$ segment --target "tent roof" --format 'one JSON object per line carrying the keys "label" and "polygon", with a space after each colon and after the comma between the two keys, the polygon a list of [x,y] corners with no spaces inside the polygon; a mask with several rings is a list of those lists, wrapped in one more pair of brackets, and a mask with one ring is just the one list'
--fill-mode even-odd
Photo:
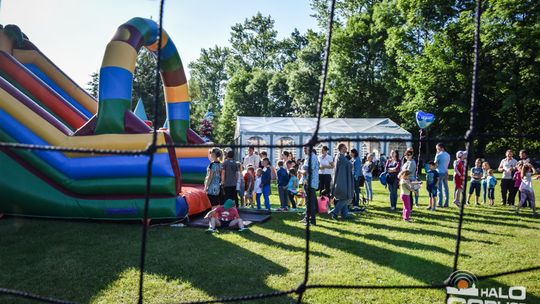
{"label": "tent roof", "polygon": [[[407,131],[388,118],[322,118],[319,133],[322,136],[340,135],[345,136],[357,135],[358,136],[387,136],[412,137],[411,133]],[[238,116],[235,137],[237,139],[240,133],[249,135],[264,134],[311,134],[315,129],[317,118],[285,117],[256,117]]]}

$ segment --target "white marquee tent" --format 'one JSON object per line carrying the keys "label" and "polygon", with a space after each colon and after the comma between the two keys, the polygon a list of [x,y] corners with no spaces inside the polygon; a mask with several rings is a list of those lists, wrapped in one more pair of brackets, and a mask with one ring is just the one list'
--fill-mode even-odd
{"label": "white marquee tent", "polygon": [[[319,134],[319,138],[323,140],[329,138],[346,138],[351,140],[342,142],[350,149],[354,148],[358,150],[362,156],[373,151],[378,157],[381,153],[388,155],[390,150],[397,149],[402,154],[411,143],[400,141],[392,142],[376,141],[380,139],[398,138],[405,140],[411,140],[413,135],[388,118],[322,118]],[[303,144],[308,142],[314,132],[317,118],[280,117],[254,117],[238,116],[235,133],[235,143],[246,145],[277,145],[282,146]],[[283,149],[292,152],[296,157],[301,156],[301,148],[276,148],[260,148],[267,151],[272,161],[277,160]],[[339,143],[335,142],[320,143],[318,150],[324,145],[328,146],[333,154]],[[245,147],[240,153],[236,153],[238,159],[242,158],[248,151]],[[369,137],[370,141],[362,141]]]}

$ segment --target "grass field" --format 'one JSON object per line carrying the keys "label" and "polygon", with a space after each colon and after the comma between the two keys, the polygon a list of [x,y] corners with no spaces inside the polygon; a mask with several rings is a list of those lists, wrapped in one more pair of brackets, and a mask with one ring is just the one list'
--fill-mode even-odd
{"label": "grass field", "polygon": [[[305,229],[297,213],[274,213],[271,220],[242,233],[227,231],[208,235],[203,229],[160,226],[151,227],[148,234],[145,292],[146,303],[166,303],[286,290],[294,288],[302,281],[304,268]],[[137,298],[141,226],[137,224],[81,222],[6,217],[0,221],[0,287],[21,290],[83,303],[135,303]],[[421,207],[413,210],[413,223],[401,221],[401,211],[390,213],[386,190],[374,181],[376,197],[368,212],[348,221],[333,221],[326,215],[321,216],[316,227],[312,228],[311,258],[309,284],[426,285],[443,283],[452,270],[459,210],[454,206],[432,212],[425,210],[427,197],[421,195]],[[466,208],[459,269],[482,275],[540,265],[539,217],[532,217],[530,209],[523,210],[520,217],[507,207],[501,206],[497,187],[496,206],[472,206]],[[316,289],[306,291],[304,303],[443,303],[446,294],[441,290],[359,290]],[[481,282],[479,287],[522,286],[527,287],[527,303],[540,303],[540,271],[502,277]],[[285,296],[255,303],[293,303],[293,297]],[[0,297],[0,303],[28,303],[11,297]],[[536,194],[540,197],[540,183],[535,181]],[[272,196],[273,204],[278,202],[277,196]]]}

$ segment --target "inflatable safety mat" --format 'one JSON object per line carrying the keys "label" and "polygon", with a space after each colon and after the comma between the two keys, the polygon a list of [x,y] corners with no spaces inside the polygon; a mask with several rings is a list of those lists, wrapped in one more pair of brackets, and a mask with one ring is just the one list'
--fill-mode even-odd
{"label": "inflatable safety mat", "polygon": [[[249,226],[256,223],[261,223],[266,221],[271,218],[270,212],[266,211],[249,209],[240,209],[239,214],[242,219],[245,226]],[[205,219],[204,215],[191,219],[187,226],[195,227],[208,228],[209,223],[209,219]]]}

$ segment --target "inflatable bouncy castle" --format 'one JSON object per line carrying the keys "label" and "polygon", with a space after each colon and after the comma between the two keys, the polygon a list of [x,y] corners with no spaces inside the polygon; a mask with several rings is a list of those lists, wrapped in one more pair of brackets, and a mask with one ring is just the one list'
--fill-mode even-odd
{"label": "inflatable bouncy castle", "polygon": [[[143,47],[157,55],[158,26],[153,20],[134,18],[120,26],[106,48],[100,72],[98,101],[89,95],[58,68],[14,25],[0,26],[0,142],[78,148],[128,150],[145,150],[152,142],[152,129],[131,111],[132,80],[138,52]],[[142,219],[145,199],[148,155],[90,154],[53,151],[0,148],[0,213],[24,216],[93,219]],[[206,210],[211,206],[202,188],[208,162],[207,153],[208,148],[158,148],[153,160],[149,207],[149,219],[177,219]],[[180,57],[172,40],[162,30],[160,68],[166,104],[169,129],[158,131],[157,144],[176,143],[203,144],[203,140],[189,128],[190,104],[187,83]]]}

